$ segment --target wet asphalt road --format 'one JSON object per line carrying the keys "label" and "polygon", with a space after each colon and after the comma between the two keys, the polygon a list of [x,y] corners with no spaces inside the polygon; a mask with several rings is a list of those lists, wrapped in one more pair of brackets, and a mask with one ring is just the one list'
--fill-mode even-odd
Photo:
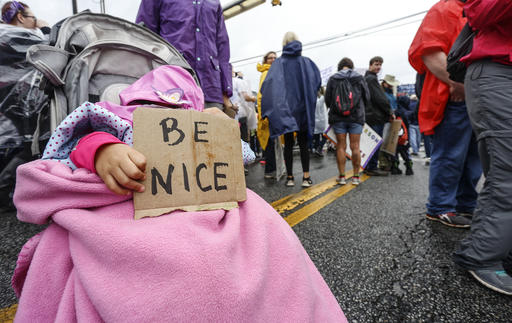
{"label": "wet asphalt road", "polygon": [[[385,177],[372,177],[358,187],[322,209],[293,228],[334,294],[350,322],[512,322],[512,298],[494,292],[480,285],[468,274],[454,265],[451,260],[451,254],[469,231],[450,228],[424,219],[424,206],[427,195],[428,168],[419,161],[414,164],[415,176],[400,175]],[[0,252],[2,261],[0,267],[0,310],[18,302],[10,287],[10,278],[14,269],[17,254],[24,242],[43,228],[18,222],[14,213],[2,212],[0,216],[3,224],[0,228]],[[292,188],[284,187],[284,181],[263,180],[263,167],[258,163],[251,165],[247,185],[269,202],[300,191],[301,168],[298,155],[293,166],[297,185]],[[337,174],[334,155],[330,153],[324,158],[311,158],[311,171],[313,180],[318,183]]]}

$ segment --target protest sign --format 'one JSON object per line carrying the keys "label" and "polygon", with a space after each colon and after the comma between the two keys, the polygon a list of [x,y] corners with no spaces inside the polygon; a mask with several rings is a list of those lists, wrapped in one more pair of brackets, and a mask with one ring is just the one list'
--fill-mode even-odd
{"label": "protest sign", "polygon": [[214,209],[232,209],[238,206],[237,202],[246,200],[246,191],[239,126],[234,120],[192,110],[149,108],[137,108],[133,114],[134,130],[134,147],[147,157],[146,178],[142,183],[147,187],[144,193],[134,193],[135,218],[161,215],[177,209],[192,211]]}
{"label": "protest sign", "polygon": [[[382,142],[382,138],[369,126],[365,123],[360,139],[361,165],[362,168],[365,168],[371,158]],[[329,126],[324,134],[329,140],[335,144],[337,143],[336,136],[331,126]],[[349,136],[347,136],[347,143],[346,154],[349,159],[352,153],[350,149]]]}
{"label": "protest sign", "polygon": [[394,156],[396,152],[397,143],[398,143],[399,132],[401,128],[401,125],[402,121],[400,120],[395,120],[391,122],[390,122],[388,127],[384,130],[382,148],[381,146],[381,151],[385,152]]}

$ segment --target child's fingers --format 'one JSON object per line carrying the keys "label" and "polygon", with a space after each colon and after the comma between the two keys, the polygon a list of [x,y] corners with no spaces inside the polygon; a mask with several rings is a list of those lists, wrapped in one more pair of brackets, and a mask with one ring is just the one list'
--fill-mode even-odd
{"label": "child's fingers", "polygon": [[[128,152],[128,156],[133,163],[137,166],[140,171],[144,172],[146,168],[146,157],[141,153],[134,149]],[[140,179],[136,177],[131,177],[134,178]]]}
{"label": "child's fingers", "polygon": [[121,170],[131,179],[138,180],[144,180],[146,176],[145,173],[130,159],[128,159],[123,161],[120,165]]}
{"label": "child's fingers", "polygon": [[104,181],[107,187],[113,192],[119,195],[127,195],[131,192],[128,190],[124,189],[120,186],[119,186],[117,181],[116,181],[112,175],[106,175],[104,179]]}
{"label": "child's fingers", "polygon": [[134,191],[140,192],[144,191],[144,186],[136,181],[132,180],[121,168],[115,168],[117,169],[113,170],[112,174],[117,183],[124,188]]}

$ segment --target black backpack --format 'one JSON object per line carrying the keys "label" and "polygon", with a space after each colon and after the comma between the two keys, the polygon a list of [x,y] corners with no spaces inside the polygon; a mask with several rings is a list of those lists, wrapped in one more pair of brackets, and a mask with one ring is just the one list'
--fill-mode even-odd
{"label": "black backpack", "polygon": [[334,90],[334,101],[335,109],[336,113],[341,116],[345,117],[349,116],[354,108],[358,106],[361,94],[354,89],[358,88],[352,84],[353,80],[350,78],[343,78],[339,79],[336,79],[336,82]]}
{"label": "black backpack", "polygon": [[465,77],[466,71],[466,67],[465,63],[459,61],[461,58],[471,53],[473,45],[473,40],[477,33],[477,32],[472,30],[468,23],[466,23],[453,44],[447,57],[447,70],[449,73],[449,77],[452,81],[463,83]]}

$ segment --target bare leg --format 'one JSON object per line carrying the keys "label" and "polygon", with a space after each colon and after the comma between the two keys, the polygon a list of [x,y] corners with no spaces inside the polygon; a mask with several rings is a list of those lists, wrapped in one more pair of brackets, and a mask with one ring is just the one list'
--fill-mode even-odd
{"label": "bare leg", "polygon": [[345,173],[346,153],[346,133],[342,133],[340,134],[336,134],[337,142],[336,148],[337,164],[339,172],[339,176]]}
{"label": "bare leg", "polygon": [[352,160],[353,169],[353,173],[356,177],[359,173],[361,160],[360,147],[360,134],[349,134],[350,146],[350,148],[352,152],[351,160]]}

